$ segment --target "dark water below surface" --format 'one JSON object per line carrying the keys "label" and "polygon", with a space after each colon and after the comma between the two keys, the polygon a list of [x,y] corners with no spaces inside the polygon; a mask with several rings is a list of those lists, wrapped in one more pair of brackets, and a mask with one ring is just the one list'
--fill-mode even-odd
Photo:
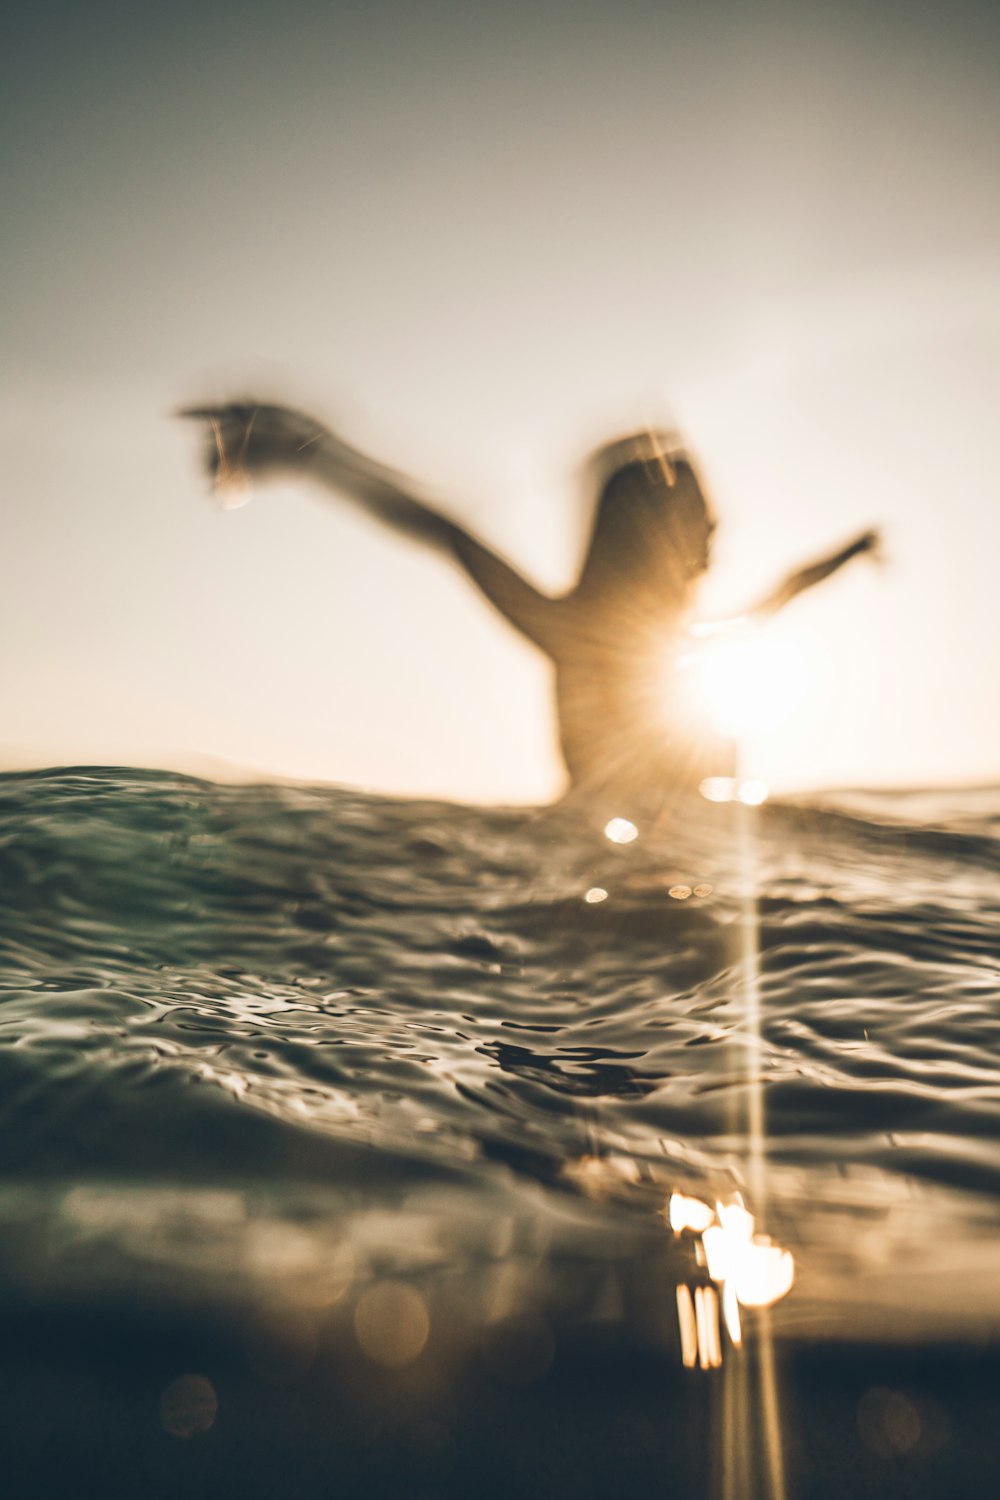
{"label": "dark water below surface", "polygon": [[[698,802],[616,846],[588,809],[496,810],[387,799],[324,786],[221,786],[157,771],[74,769],[0,777],[0,1276],[3,1288],[3,1421],[14,1493],[364,1495],[565,1495],[777,1493],[766,1455],[743,1472],[726,1445],[765,1452],[767,1354],[773,1334],[789,1494],[993,1494],[1000,1418],[1000,790],[848,795],[754,810]],[[795,1286],[768,1314],[745,1312],[745,1347],[725,1347],[722,1370],[682,1369],[675,1287],[706,1282],[695,1239],[672,1235],[663,1212],[676,1189],[714,1203],[741,1193],[763,1229],[795,1256]],[[762,1174],[747,1132],[760,1096],[766,1125]]]}

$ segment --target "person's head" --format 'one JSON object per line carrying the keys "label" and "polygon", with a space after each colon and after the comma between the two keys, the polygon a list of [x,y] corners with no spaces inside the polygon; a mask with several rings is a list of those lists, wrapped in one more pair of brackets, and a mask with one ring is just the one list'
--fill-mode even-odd
{"label": "person's head", "polygon": [[677,590],[699,577],[708,567],[711,540],[716,527],[715,515],[676,434],[643,432],[603,446],[590,460],[589,469],[599,489],[595,527],[580,583],[594,587],[609,583],[649,582],[657,587]]}

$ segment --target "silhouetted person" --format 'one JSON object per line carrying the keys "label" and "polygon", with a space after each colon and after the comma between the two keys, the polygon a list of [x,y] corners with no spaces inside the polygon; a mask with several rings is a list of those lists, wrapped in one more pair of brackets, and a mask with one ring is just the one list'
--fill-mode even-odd
{"label": "silhouetted person", "polygon": [[[313,418],[290,408],[246,402],[184,411],[209,423],[208,465],[220,488],[271,472],[309,475],[330,489],[354,499],[383,522],[455,558],[501,615],[553,661],[561,748],[574,788],[611,792],[636,800],[697,786],[705,776],[732,774],[731,748],[686,707],[682,691],[670,692],[671,664],[690,645],[686,633],[698,583],[708,566],[716,523],[696,473],[677,438],[667,434],[641,434],[604,446],[590,462],[600,492],[592,534],[578,584],[562,597],[547,597],[487,546],[422,500],[409,480],[354,449]],[[763,619],[858,555],[875,548],[878,534],[869,530],[836,552],[790,574],[747,615]]]}

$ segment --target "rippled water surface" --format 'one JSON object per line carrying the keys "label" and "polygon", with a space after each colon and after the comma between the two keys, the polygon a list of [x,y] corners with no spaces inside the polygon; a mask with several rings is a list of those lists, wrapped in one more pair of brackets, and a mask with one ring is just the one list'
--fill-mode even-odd
{"label": "rippled water surface", "polygon": [[[1000,791],[851,795],[750,809],[702,803],[678,809],[619,846],[590,809],[498,810],[389,799],[325,786],[222,786],[166,773],[76,768],[1,778],[0,1265],[8,1295],[30,1301],[269,1309],[351,1307],[362,1348],[365,1288],[416,1289],[434,1330],[446,1305],[456,1330],[544,1314],[548,1330],[600,1325],[624,1346],[678,1353],[674,1290],[695,1250],[669,1233],[663,1209],[676,1188],[713,1202],[741,1192],[762,1225],[795,1255],[797,1284],[773,1312],[779,1341],[958,1340],[1000,1334],[1000,881]],[[756,1073],[762,1078],[765,1172],[755,1177],[748,1131]]]}

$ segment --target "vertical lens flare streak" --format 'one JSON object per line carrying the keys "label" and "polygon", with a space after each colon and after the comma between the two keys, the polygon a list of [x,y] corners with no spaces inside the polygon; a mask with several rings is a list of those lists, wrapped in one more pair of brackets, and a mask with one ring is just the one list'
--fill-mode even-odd
{"label": "vertical lens flare streak", "polygon": [[694,1368],[698,1361],[698,1335],[696,1317],[691,1289],[685,1284],[679,1284],[676,1289],[676,1295],[680,1333],[682,1362],[685,1368]]}
{"label": "vertical lens flare streak", "polygon": [[[741,983],[745,1018],[747,1087],[748,1181],[758,1215],[765,1219],[768,1203],[765,1150],[765,1123],[762,1070],[763,1054],[761,1027],[757,859],[756,854],[756,805],[742,799],[736,806],[740,868],[742,918],[741,925]],[[764,1458],[770,1500],[785,1500],[786,1490],[772,1327],[768,1309],[765,1305],[760,1312],[757,1346]],[[780,1263],[775,1269],[782,1275]]]}
{"label": "vertical lens flare streak", "polygon": [[[790,1290],[795,1276],[792,1255],[755,1230],[755,1219],[766,1221],[768,1203],[761,1011],[757,849],[757,810],[767,799],[766,785],[738,775],[706,778],[699,789],[706,801],[733,805],[739,944],[735,968],[736,998],[743,1015],[742,1033],[745,1115],[740,1122],[746,1143],[746,1179],[754,1214],[741,1203],[717,1204],[714,1211],[699,1200],[675,1192],[667,1214],[674,1232],[695,1234],[711,1286],[677,1289],[682,1362],[688,1367],[715,1368],[722,1363],[720,1316],[731,1348],[742,1350],[746,1339],[740,1308],[756,1309],[744,1358],[725,1360],[720,1394],[717,1488],[723,1500],[751,1500],[752,1495],[787,1500],[770,1307]],[[740,739],[776,719],[795,694],[793,664],[761,649],[760,634],[745,631],[741,620],[738,629],[696,646],[680,663],[719,730]]]}
{"label": "vertical lens flare streak", "polygon": [[765,1146],[765,1129],[762,1076],[762,1055],[756,861],[755,852],[755,804],[741,799],[736,805],[739,871],[740,929],[740,985],[744,1015],[747,1108],[748,1182],[757,1214],[762,1217],[766,1214],[767,1192],[764,1156]]}
{"label": "vertical lens flare streak", "polygon": [[721,1366],[722,1360],[718,1313],[718,1298],[714,1287],[698,1286],[694,1293],[694,1300],[699,1358],[699,1364],[702,1369],[713,1369]]}
{"label": "vertical lens flare streak", "polygon": [[[794,1258],[755,1226],[765,1221],[768,1207],[758,900],[757,818],[769,792],[762,780],[744,777],[738,764],[734,776],[706,778],[699,789],[707,802],[731,805],[738,943],[734,958],[734,999],[741,1014],[742,1118],[734,1122],[745,1141],[746,1183],[753,1213],[740,1200],[712,1205],[678,1191],[671,1196],[665,1215],[674,1234],[694,1235],[700,1272],[675,1288],[681,1359],[685,1369],[720,1370],[716,1489],[723,1500],[787,1500],[770,1306],[790,1292],[794,1279]],[[722,732],[742,736],[775,716],[774,703],[786,708],[793,682],[772,655],[760,651],[760,637],[741,620],[739,637],[694,647],[686,657],[671,662],[667,693],[676,690],[678,666]],[[605,824],[603,834],[611,844],[627,845],[639,836],[635,823],[617,816]],[[674,884],[667,894],[683,901],[703,888]],[[590,887],[583,899],[592,905],[606,898],[604,887]],[[723,1340],[741,1357],[724,1359]],[[744,1328],[743,1309],[753,1309],[753,1316]]]}

